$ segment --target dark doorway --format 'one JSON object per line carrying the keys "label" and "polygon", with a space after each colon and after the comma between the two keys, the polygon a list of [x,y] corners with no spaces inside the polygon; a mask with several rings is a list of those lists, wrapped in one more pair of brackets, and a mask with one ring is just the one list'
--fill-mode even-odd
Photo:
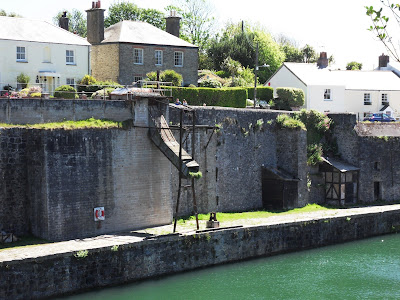
{"label": "dark doorway", "polygon": [[381,189],[380,182],[374,182],[374,200],[376,201],[381,200]]}
{"label": "dark doorway", "polygon": [[263,206],[265,209],[272,210],[282,210],[283,208],[283,190],[284,186],[282,181],[276,180],[274,180],[264,179],[262,183],[262,194]]}

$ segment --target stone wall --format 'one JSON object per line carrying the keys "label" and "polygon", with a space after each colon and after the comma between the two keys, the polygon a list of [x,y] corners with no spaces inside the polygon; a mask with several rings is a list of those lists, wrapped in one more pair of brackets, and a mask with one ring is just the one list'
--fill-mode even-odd
{"label": "stone wall", "polygon": [[0,228],[7,232],[11,232],[20,235],[24,235],[28,233],[30,224],[29,220],[28,209],[29,204],[28,199],[27,179],[28,173],[26,168],[27,158],[27,132],[23,129],[16,128],[12,129],[0,129],[0,207]]}
{"label": "stone wall", "polygon": [[134,118],[135,101],[107,100],[64,100],[24,99],[0,99],[0,122],[15,124],[32,124],[48,122],[58,122],[66,120],[84,120],[92,117],[98,119],[108,119],[118,121],[123,121]]}
{"label": "stone wall", "polygon": [[[121,43],[119,46],[120,56],[119,60],[120,64],[119,68],[120,72],[119,77],[119,83],[126,85],[132,84],[135,76],[146,78],[146,73],[159,70],[161,71],[169,69],[180,73],[183,77],[183,84],[186,86],[190,84],[197,85],[198,73],[197,75],[198,67],[198,49],[196,48],[181,47],[161,46],[155,46]],[[134,48],[139,48],[143,49],[143,65],[134,64]],[[174,64],[174,51],[179,51],[183,52],[184,58],[183,67],[176,67]],[[155,66],[155,50],[163,50],[163,66]]]}
{"label": "stone wall", "polygon": [[35,299],[54,296],[123,283],[205,267],[257,257],[278,254],[345,242],[395,232],[400,229],[400,210],[383,210],[378,213],[369,213],[332,218],[253,227],[229,229],[181,236],[168,236],[122,245],[115,252],[109,247],[89,249],[87,257],[77,258],[74,251],[28,259],[4,261],[0,262],[0,299]]}
{"label": "stone wall", "polygon": [[[196,107],[197,124],[222,127],[213,134],[213,129],[198,129],[195,135],[195,159],[199,162],[203,177],[196,181],[196,188],[198,211],[204,213],[215,211],[223,212],[252,210],[262,208],[262,191],[261,172],[262,166],[273,168],[281,167],[299,179],[299,196],[296,202],[296,206],[306,205],[307,199],[307,183],[306,132],[295,130],[277,130],[274,124],[268,124],[268,120],[274,120],[279,112],[260,110],[236,109],[226,108]],[[192,215],[193,206],[191,188],[183,189],[179,210],[180,215]],[[174,203],[176,202],[178,186],[178,171],[173,168],[172,179],[172,190]],[[179,115],[176,108],[172,105],[170,109],[170,121],[175,124],[179,123]],[[191,154],[192,135],[190,131],[183,147]],[[186,124],[191,124],[190,113],[187,113],[185,120]],[[180,135],[175,130],[175,135],[178,141]],[[190,185],[189,180],[183,185]]]}

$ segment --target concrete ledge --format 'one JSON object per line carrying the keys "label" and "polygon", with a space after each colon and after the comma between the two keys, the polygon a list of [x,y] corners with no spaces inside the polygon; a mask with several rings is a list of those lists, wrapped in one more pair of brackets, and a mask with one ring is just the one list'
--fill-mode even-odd
{"label": "concrete ledge", "polygon": [[[91,289],[98,287],[114,285],[218,264],[306,249],[361,239],[395,232],[400,229],[400,205],[394,205],[374,208],[358,209],[357,213],[349,213],[341,212],[339,216],[301,220],[283,223],[221,230],[196,234],[174,235],[153,239],[135,236],[107,236],[100,238],[77,241],[63,242],[75,245],[74,250],[64,248],[64,251],[53,251],[43,256],[34,249],[35,247],[20,249],[20,252],[31,252],[31,255],[17,257],[13,255],[18,249],[0,251],[0,299],[36,299]],[[87,257],[77,258],[76,252],[83,249],[88,250]],[[61,243],[55,243],[47,246],[50,249],[58,244],[67,247]],[[46,246],[36,246],[45,250]],[[117,250],[111,246],[119,245]]]}

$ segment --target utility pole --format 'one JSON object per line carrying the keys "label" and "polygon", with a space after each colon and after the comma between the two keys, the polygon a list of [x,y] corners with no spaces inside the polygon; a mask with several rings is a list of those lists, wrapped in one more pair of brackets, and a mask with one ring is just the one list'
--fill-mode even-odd
{"label": "utility pole", "polygon": [[258,57],[259,47],[259,43],[257,42],[256,48],[255,65],[255,75],[254,92],[254,101],[253,106],[255,110],[256,107],[256,103],[257,87],[257,80],[258,64]]}

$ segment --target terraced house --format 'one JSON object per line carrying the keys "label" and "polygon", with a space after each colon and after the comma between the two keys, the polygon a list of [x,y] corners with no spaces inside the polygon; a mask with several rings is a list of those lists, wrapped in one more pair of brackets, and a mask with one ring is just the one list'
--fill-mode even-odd
{"label": "terraced house", "polygon": [[104,10],[96,5],[87,11],[88,40],[92,45],[91,60],[92,74],[96,79],[103,80],[112,80],[124,85],[129,85],[145,78],[147,73],[153,71],[171,69],[179,73],[183,76],[183,85],[187,86],[191,84],[197,85],[198,55],[198,47],[179,38],[179,17],[173,16],[166,18],[168,32],[161,30],[154,26],[145,22],[131,21],[122,21],[104,29]]}

